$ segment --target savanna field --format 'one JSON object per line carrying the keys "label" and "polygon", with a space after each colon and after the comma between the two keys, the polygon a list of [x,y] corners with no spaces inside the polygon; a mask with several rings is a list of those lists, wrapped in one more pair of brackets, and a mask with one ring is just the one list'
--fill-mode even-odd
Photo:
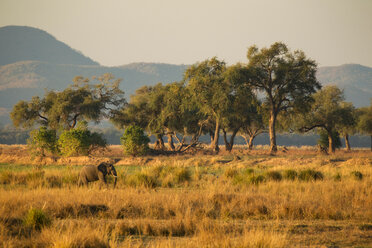
{"label": "savanna field", "polygon": [[[191,152],[187,154],[147,156],[135,158],[123,156],[120,146],[112,146],[89,157],[31,159],[24,146],[0,146],[0,247],[372,247],[372,154],[370,150],[337,151],[331,155],[323,155],[311,147],[282,149],[273,156],[265,149],[260,148],[250,151],[238,146],[231,153],[221,152],[217,155],[204,151]],[[108,176],[109,188],[102,187],[98,181],[84,187],[77,187],[80,168],[86,164],[96,164],[102,161],[112,161],[118,174],[118,182],[114,190],[112,177]]]}

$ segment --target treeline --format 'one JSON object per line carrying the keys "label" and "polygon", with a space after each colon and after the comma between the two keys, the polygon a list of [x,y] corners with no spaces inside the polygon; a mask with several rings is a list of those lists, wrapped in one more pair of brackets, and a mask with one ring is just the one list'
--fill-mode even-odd
{"label": "treeline", "polygon": [[[315,130],[320,136],[320,144],[327,147],[331,153],[339,144],[339,136],[345,137],[346,146],[350,149],[349,134],[363,134],[372,135],[372,105],[368,108],[357,109],[350,103],[345,102],[343,92],[335,86],[322,87],[316,78],[317,64],[301,51],[290,51],[285,44],[277,42],[267,48],[259,49],[255,46],[250,47],[247,52],[248,64],[239,63],[230,66],[215,57],[190,66],[185,72],[182,81],[164,85],[160,83],[154,86],[145,86],[138,89],[129,102],[125,102],[124,93],[118,87],[120,81],[107,74],[92,80],[98,83],[92,84],[88,78],[78,77],[74,79],[74,85],[61,92],[48,91],[43,98],[35,97],[30,102],[22,101],[15,105],[11,114],[11,119],[16,127],[30,128],[37,124],[60,133],[67,130],[75,129],[78,122],[98,122],[104,118],[109,119],[117,128],[124,129],[131,125],[139,126],[149,134],[155,137],[155,149],[182,152],[199,144],[202,137],[209,137],[210,148],[218,153],[220,138],[224,141],[226,150],[231,151],[236,141],[237,136],[242,136],[251,150],[254,139],[262,133],[268,133],[271,152],[277,152],[277,132],[303,133]],[[257,97],[260,92],[263,98]]]}

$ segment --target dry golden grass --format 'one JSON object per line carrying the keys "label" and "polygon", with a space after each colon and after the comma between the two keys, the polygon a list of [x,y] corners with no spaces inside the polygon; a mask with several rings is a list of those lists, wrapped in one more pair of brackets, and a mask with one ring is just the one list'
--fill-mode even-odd
{"label": "dry golden grass", "polygon": [[[372,153],[363,149],[349,153],[341,151],[329,156],[320,155],[311,149],[294,149],[271,156],[264,150],[249,151],[238,149],[232,154],[223,152],[218,155],[187,154],[180,156],[160,156],[137,159],[118,157],[118,147],[113,147],[110,151],[92,160],[110,159],[115,161],[119,177],[117,188],[100,189],[98,183],[80,188],[76,186],[80,165],[28,165],[0,164],[0,247],[342,247],[346,246],[371,247],[372,240]],[[40,209],[52,220],[52,224],[39,230],[35,230],[24,224],[23,220],[31,208]],[[287,176],[289,170],[294,174],[293,179]]]}

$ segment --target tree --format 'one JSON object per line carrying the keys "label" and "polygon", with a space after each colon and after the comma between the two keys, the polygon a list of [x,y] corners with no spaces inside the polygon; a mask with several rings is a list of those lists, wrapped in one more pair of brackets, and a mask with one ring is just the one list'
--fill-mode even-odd
{"label": "tree", "polygon": [[343,123],[339,125],[338,130],[339,134],[343,136],[345,141],[346,150],[349,151],[351,150],[351,146],[349,140],[349,135],[355,134],[357,130],[356,131],[357,119],[357,113],[355,107],[349,102],[341,102],[341,107],[351,112],[348,119],[345,119]]}
{"label": "tree", "polygon": [[252,112],[250,112],[249,118],[248,122],[244,123],[244,124],[241,131],[240,130],[241,135],[244,139],[247,145],[249,150],[252,150],[253,146],[253,142],[256,137],[261,134],[267,132],[267,126],[265,125],[264,116],[264,109],[261,102],[257,99],[255,103],[254,101],[254,107],[255,107]]}
{"label": "tree", "polygon": [[358,122],[357,127],[360,132],[365,134],[370,135],[371,139],[371,152],[372,150],[372,98],[371,101],[371,105],[368,107],[362,108],[358,110],[359,114]]}
{"label": "tree", "polygon": [[159,149],[161,150],[165,149],[163,138],[165,131],[163,123],[161,121],[161,114],[164,107],[164,103],[165,87],[159,82],[156,86],[144,86],[136,90],[135,95],[131,96],[131,99],[129,103],[115,113],[111,119],[113,123],[120,128],[124,128],[130,125],[135,125],[140,127],[149,133],[155,135],[157,139],[155,146],[155,149]]}
{"label": "tree", "polygon": [[75,127],[78,122],[82,120],[99,122],[103,118],[109,118],[115,108],[119,108],[125,103],[124,92],[119,89],[120,80],[115,80],[111,74],[105,74],[99,77],[95,77],[91,80],[98,81],[96,84],[89,84],[90,80],[82,77],[75,77],[71,86],[61,92],[51,91],[46,91],[44,99],[37,96],[33,97],[31,101],[20,101],[14,106],[10,115],[14,125],[17,127],[31,127],[37,124],[56,130],[60,128],[65,129],[71,129]]}
{"label": "tree", "polygon": [[[251,87],[247,82],[248,71],[246,67],[240,64],[236,64],[227,68],[224,76],[224,80],[227,97],[227,107],[222,117],[222,126],[223,136],[226,148],[227,151],[231,151],[233,147],[235,138],[237,134],[242,127],[246,127],[252,122],[255,115],[257,111],[257,107],[258,101],[256,96],[253,92]],[[227,136],[227,132],[231,133],[230,139],[228,142]]]}
{"label": "tree", "polygon": [[295,124],[300,126],[299,131],[306,132],[315,129],[319,128],[324,130],[327,132],[329,145],[328,146],[330,152],[333,153],[334,152],[335,142],[333,133],[337,131],[341,127],[350,121],[349,120],[353,118],[352,113],[352,105],[343,103],[344,95],[342,90],[335,86],[326,86],[321,90],[314,94],[313,97],[314,101],[309,112],[305,113],[299,114],[296,119],[297,120]]}
{"label": "tree", "polygon": [[[329,149],[329,140],[327,131],[326,131],[323,129],[322,128],[319,132],[319,137],[318,144],[322,147]],[[341,141],[339,134],[336,130],[333,130],[332,134],[331,134],[333,142],[332,143],[333,147],[332,148],[334,151],[336,148],[340,148],[342,146]]]}
{"label": "tree", "polygon": [[61,155],[68,157],[78,155],[88,155],[93,151],[99,148],[105,148],[107,144],[101,134],[94,132],[90,132],[87,127],[87,123],[82,122],[84,123],[76,128],[71,129],[67,130],[64,130],[61,134],[58,140],[58,145]]}
{"label": "tree", "polygon": [[150,140],[144,133],[143,129],[138,126],[131,125],[126,128],[124,133],[122,137],[121,136],[121,141],[124,151],[125,154],[134,156],[143,155],[147,153],[149,149],[148,144]]}
{"label": "tree", "polygon": [[192,94],[193,100],[197,105],[202,113],[213,120],[214,124],[214,130],[210,130],[213,134],[213,138],[211,144],[211,148],[217,152],[219,151],[218,140],[223,116],[226,111],[228,103],[228,86],[224,80],[224,74],[226,70],[226,66],[225,62],[219,60],[215,57],[212,58],[191,66],[186,71],[184,77],[184,81]]}
{"label": "tree", "polygon": [[316,78],[316,74],[317,66],[314,60],[308,59],[302,51],[290,52],[285,44],[276,41],[270,48],[262,48],[260,51],[255,45],[248,49],[247,57],[249,61],[248,67],[251,72],[250,84],[265,93],[265,100],[269,107],[269,120],[270,148],[271,152],[277,152],[276,137],[276,133],[275,129],[278,114],[283,111],[288,111],[295,108],[301,108],[305,109],[311,100],[311,94],[321,87]]}

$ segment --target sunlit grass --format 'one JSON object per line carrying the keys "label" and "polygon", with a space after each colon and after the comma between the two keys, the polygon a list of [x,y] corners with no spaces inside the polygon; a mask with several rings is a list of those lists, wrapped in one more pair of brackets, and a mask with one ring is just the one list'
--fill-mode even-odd
{"label": "sunlit grass", "polygon": [[[249,247],[332,246],[355,246],[368,247],[372,232],[372,154],[367,151],[348,153],[339,152],[331,156],[318,155],[313,151],[296,150],[274,156],[256,150],[251,153],[241,153],[213,155],[158,156],[139,159],[123,158],[115,165],[119,178],[116,188],[100,189],[98,182],[85,187],[77,187],[78,173],[83,165],[63,165],[57,164],[39,165],[0,163],[0,247]],[[50,224],[38,229],[26,226],[24,221],[31,209],[36,209],[50,218]],[[113,183],[112,177],[108,177],[109,184]]]}

